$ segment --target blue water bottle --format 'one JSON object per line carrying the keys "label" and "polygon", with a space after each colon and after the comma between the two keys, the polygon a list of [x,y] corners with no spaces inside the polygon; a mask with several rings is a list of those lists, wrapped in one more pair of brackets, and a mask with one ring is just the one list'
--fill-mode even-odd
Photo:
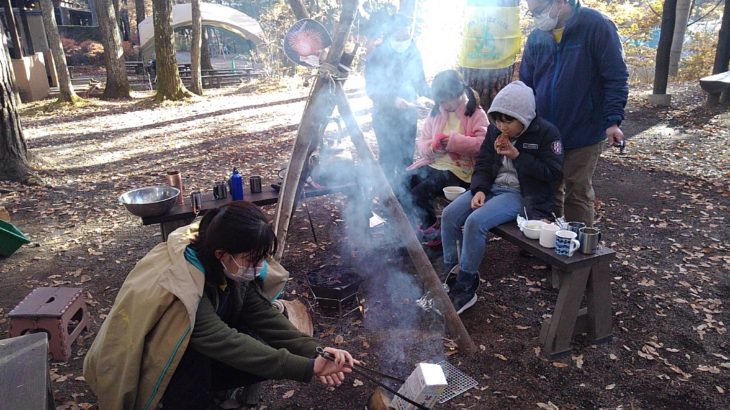
{"label": "blue water bottle", "polygon": [[232,200],[244,200],[243,182],[242,177],[236,168],[234,166],[230,179],[230,191]]}

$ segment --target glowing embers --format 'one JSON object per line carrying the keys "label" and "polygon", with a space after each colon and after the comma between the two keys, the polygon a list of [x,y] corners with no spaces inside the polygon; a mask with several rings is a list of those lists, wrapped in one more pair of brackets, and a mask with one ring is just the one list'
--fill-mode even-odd
{"label": "glowing embers", "polygon": [[336,265],[326,265],[311,271],[307,274],[307,283],[313,295],[316,302],[324,316],[329,317],[343,317],[359,309],[359,305],[358,290],[361,280],[357,274],[348,267]]}

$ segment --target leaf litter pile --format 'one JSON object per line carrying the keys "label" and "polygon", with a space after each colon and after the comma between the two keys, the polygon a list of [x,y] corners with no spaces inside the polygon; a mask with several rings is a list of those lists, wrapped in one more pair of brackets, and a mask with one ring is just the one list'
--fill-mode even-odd
{"label": "leaf litter pile", "polygon": [[[541,322],[551,314],[558,293],[549,284],[550,269],[536,259],[520,256],[515,246],[491,237],[481,272],[478,303],[461,317],[479,350],[472,358],[461,354],[436,314],[424,314],[415,304],[422,293],[406,254],[393,247],[353,256],[343,215],[349,199],[336,195],[305,200],[317,238],[315,243],[304,206],[294,215],[284,263],[293,276],[283,297],[314,303],[306,285],[305,273],[327,264],[362,262],[361,310],[340,319],[326,317],[314,307],[315,334],[327,344],[349,350],[367,366],[405,379],[419,361],[445,359],[478,381],[480,385],[438,408],[657,408],[730,408],[730,338],[727,333],[730,260],[729,207],[730,148],[730,112],[704,107],[704,93],[692,83],[672,88],[673,108],[661,109],[645,104],[648,88],[633,88],[623,129],[630,140],[625,155],[608,148],[596,170],[597,216],[605,244],[617,252],[611,271],[615,337],[608,343],[592,346],[583,335],[575,339],[573,352],[555,361],[543,358],[538,338]],[[0,262],[0,324],[5,332],[9,327],[8,313],[31,289],[41,286],[82,287],[92,314],[91,330],[81,333],[69,362],[51,362],[51,378],[58,409],[96,408],[94,396],[82,378],[82,360],[127,273],[141,257],[161,239],[158,226],[144,226],[115,201],[121,193],[134,188],[162,183],[167,170],[181,170],[187,192],[196,188],[209,196],[214,182],[225,179],[235,165],[245,177],[262,174],[265,186],[276,181],[276,171],[287,162],[308,90],[294,85],[285,90],[254,94],[250,90],[220,89],[195,102],[155,104],[142,94],[127,102],[92,101],[82,108],[48,110],[48,102],[28,104],[20,109],[29,147],[39,161],[44,185],[30,187],[0,181],[0,205],[33,242]],[[367,381],[352,374],[340,388],[273,380],[265,385],[262,408],[363,408],[374,387]],[[350,93],[353,109],[372,144],[367,99],[359,89]],[[437,272],[442,261],[432,255]],[[275,207],[264,207],[272,215]]]}

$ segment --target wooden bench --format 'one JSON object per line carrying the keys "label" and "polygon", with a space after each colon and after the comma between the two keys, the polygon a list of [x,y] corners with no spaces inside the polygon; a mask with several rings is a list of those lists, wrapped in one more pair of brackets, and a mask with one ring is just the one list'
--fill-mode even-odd
{"label": "wooden bench", "polygon": [[[587,333],[593,342],[597,343],[607,341],[612,337],[612,314],[610,284],[610,263],[615,255],[614,251],[605,247],[599,247],[594,255],[586,255],[576,251],[572,257],[558,256],[553,249],[541,247],[538,241],[526,238],[513,221],[493,228],[491,232],[535,256],[551,266],[554,278],[559,288],[558,298],[552,316],[543,322],[539,337],[543,347],[543,354],[548,357],[554,357],[570,351],[573,335]],[[586,307],[580,307],[585,297]]]}
{"label": "wooden bench", "polygon": [[[195,217],[189,198],[185,198],[184,203],[173,206],[166,214],[160,216],[142,217],[142,221],[143,225],[147,225],[160,224],[162,238],[163,242],[171,232],[180,227],[190,224]],[[303,192],[305,198],[311,198],[336,193],[343,193],[352,196],[354,201],[362,201],[362,193],[359,187],[353,183],[345,185],[315,189],[311,188],[305,188]],[[244,200],[251,202],[259,206],[271,205],[278,203],[279,191],[269,187],[263,187],[261,193],[251,193],[248,188],[244,188]],[[222,199],[214,199],[211,192],[205,192],[203,195],[203,202],[199,215],[203,215],[207,210],[219,207],[228,203],[232,202],[230,195],[226,198]]]}
{"label": "wooden bench", "polygon": [[708,93],[708,105],[714,105],[718,104],[721,102],[730,102],[730,71],[724,72],[701,78],[700,83],[702,89]]}
{"label": "wooden bench", "polygon": [[0,408],[19,410],[35,410],[42,409],[51,410],[55,409],[52,387],[50,382],[48,366],[48,341],[46,333],[38,332],[12,338],[0,340]]}

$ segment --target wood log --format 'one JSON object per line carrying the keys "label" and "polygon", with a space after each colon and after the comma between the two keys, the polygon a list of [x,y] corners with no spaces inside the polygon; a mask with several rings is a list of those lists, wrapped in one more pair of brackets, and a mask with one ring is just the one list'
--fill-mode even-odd
{"label": "wood log", "polygon": [[335,82],[331,70],[335,70],[340,60],[356,14],[358,5],[358,0],[345,0],[332,44],[330,47],[324,64],[314,84],[303,114],[294,147],[281,190],[274,221],[274,228],[279,244],[275,258],[280,261],[285,250],[288,231],[292,216],[301,194],[304,183],[309,175],[308,160],[321,139],[329,117],[333,110],[335,105],[333,92],[335,87]]}
{"label": "wood log", "polygon": [[336,88],[336,99],[339,112],[345,122],[352,141],[365,168],[370,169],[375,180],[373,186],[380,189],[379,196],[384,206],[393,217],[396,226],[395,231],[402,234],[401,239],[425,288],[430,291],[444,317],[447,330],[454,339],[461,350],[468,354],[476,353],[476,347],[469,335],[445,292],[441,282],[423,249],[407,217],[369,147],[349,105],[345,92],[339,82]]}

